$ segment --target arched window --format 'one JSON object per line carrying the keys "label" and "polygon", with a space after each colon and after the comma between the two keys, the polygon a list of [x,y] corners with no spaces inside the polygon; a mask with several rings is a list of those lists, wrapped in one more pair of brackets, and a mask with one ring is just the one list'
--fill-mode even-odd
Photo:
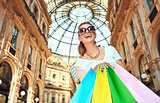
{"label": "arched window", "polygon": [[11,44],[15,49],[17,45],[18,32],[19,32],[17,28],[15,26],[13,29],[11,41]]}
{"label": "arched window", "polygon": [[28,84],[28,80],[26,76],[22,76],[21,81],[20,80],[21,86],[19,92],[19,96],[21,96],[21,92],[24,91],[25,93],[25,95],[17,101],[22,101],[26,103],[27,102],[27,98]]}
{"label": "arched window", "polygon": [[9,64],[6,62],[2,62],[0,65],[0,103],[7,103],[8,99],[9,91],[10,91],[10,87],[12,76],[11,68]]}
{"label": "arched window", "polygon": [[36,103],[39,103],[39,98],[40,100],[39,95],[39,87],[36,83],[35,89],[35,93],[34,100]]}
{"label": "arched window", "polygon": [[65,103],[65,95],[62,95],[62,103]]}
{"label": "arched window", "polygon": [[158,51],[160,57],[160,33],[159,31],[158,43]]}
{"label": "arched window", "polygon": [[133,24],[133,21],[130,22],[130,27],[132,35],[132,37],[133,41],[134,41],[136,37],[136,33],[135,28]]}
{"label": "arched window", "polygon": [[124,42],[122,42],[122,44],[123,56],[125,59],[126,55],[126,54]]}
{"label": "arched window", "polygon": [[35,18],[37,22],[38,16],[38,9],[36,5],[34,7],[33,13],[35,17]]}
{"label": "arched window", "polygon": [[42,30],[45,36],[46,31],[46,27],[45,23],[43,23]]}
{"label": "arched window", "polygon": [[151,74],[150,76],[151,71],[149,69],[147,64],[148,64],[146,57],[143,55],[140,57],[139,64],[139,69],[141,81],[146,85],[148,86],[153,84],[153,82],[151,78]]}
{"label": "arched window", "polygon": [[52,94],[52,103],[55,103],[55,94]]}
{"label": "arched window", "polygon": [[140,74],[145,73],[146,69],[145,66],[147,65],[147,61],[144,55],[143,54],[140,58],[139,62],[139,66]]}

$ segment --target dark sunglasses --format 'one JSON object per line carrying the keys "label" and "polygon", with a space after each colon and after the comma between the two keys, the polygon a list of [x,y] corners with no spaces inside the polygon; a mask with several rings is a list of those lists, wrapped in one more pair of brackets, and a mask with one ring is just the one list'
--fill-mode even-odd
{"label": "dark sunglasses", "polygon": [[84,35],[88,29],[89,34],[90,33],[94,33],[95,31],[95,30],[94,26],[90,26],[87,28],[80,28],[78,32],[79,35]]}

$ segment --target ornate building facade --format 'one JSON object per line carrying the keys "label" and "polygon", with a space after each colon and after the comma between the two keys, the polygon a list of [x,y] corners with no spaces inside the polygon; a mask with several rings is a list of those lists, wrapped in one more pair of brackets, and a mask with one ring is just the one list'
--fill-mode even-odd
{"label": "ornate building facade", "polygon": [[42,0],[1,0],[0,3],[0,103],[33,103],[38,102],[43,103],[43,94],[45,85],[44,80],[45,82],[45,77],[46,61],[49,56],[53,54],[51,52],[47,46],[47,42],[49,27],[51,23],[51,19],[48,14],[45,2]]}
{"label": "ornate building facade", "polygon": [[46,75],[45,82],[45,91],[44,95],[45,99],[45,103],[69,103],[70,100],[76,90],[76,85],[74,81],[74,77],[73,79],[70,69],[70,66],[66,63],[59,57],[55,55],[54,55],[50,57],[49,57],[47,61]]}
{"label": "ornate building facade", "polygon": [[160,1],[158,0],[127,0],[129,1],[123,0],[108,0],[108,12],[106,16],[106,18],[109,22],[109,28],[111,31],[111,45],[115,46],[121,55],[125,64],[126,69],[131,73],[134,75],[147,86],[155,92],[156,92],[160,91],[160,24]]}

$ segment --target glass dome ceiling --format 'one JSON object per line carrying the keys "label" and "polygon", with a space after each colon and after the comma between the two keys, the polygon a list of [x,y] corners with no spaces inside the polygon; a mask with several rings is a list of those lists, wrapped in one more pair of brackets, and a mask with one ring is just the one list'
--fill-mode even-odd
{"label": "glass dome ceiling", "polygon": [[84,1],[70,0],[45,0],[46,3],[48,7],[48,11],[51,16],[52,22],[52,23],[50,26],[50,28],[48,40],[48,46],[54,54],[60,55],[61,56],[65,58],[68,63],[72,62],[72,59],[79,57],[78,48],[79,43],[78,36],[78,27],[80,23],[88,21],[95,26],[97,36],[96,40],[96,44],[99,45],[108,45],[110,42],[110,32],[108,28],[107,23],[108,23],[105,18],[106,14],[107,6],[107,0],[88,0]]}

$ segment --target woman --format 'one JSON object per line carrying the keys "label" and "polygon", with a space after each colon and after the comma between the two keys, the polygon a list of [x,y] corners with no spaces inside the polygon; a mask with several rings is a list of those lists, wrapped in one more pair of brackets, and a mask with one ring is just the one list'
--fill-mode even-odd
{"label": "woman", "polygon": [[[76,62],[75,65],[75,70],[81,82],[81,83],[75,93],[70,102],[71,103],[91,103],[89,102],[96,103],[103,103],[99,100],[104,101],[106,103],[160,103],[160,99],[156,94],[146,87],[146,86],[133,76],[124,69],[124,64],[122,61],[120,56],[116,50],[113,46],[105,46],[101,47],[96,45],[95,41],[96,35],[94,26],[92,25],[88,22],[85,22],[79,25],[78,38],[80,42],[79,48],[78,49],[81,56]],[[95,72],[100,64],[109,66],[104,72],[104,67],[103,69],[102,67],[100,72],[99,68],[97,72]],[[106,73],[108,79],[104,79],[102,78],[105,77],[106,70],[107,71],[107,75]],[[107,95],[109,99],[104,100],[103,95],[106,98]],[[109,90],[109,92],[104,92],[105,90]],[[105,85],[109,82],[109,86]],[[99,93],[99,95],[95,94]],[[102,94],[106,93],[106,95]],[[105,82],[106,84],[103,83]],[[100,85],[98,84],[101,83]],[[108,88],[110,89],[105,89]]]}
{"label": "woman", "polygon": [[[75,70],[81,82],[82,80],[90,68],[92,67],[94,71],[95,71],[100,64],[105,64],[110,65],[113,69],[116,64],[116,63],[123,67],[124,67],[124,63],[122,61],[120,56],[116,50],[113,46],[105,46],[101,47],[96,45],[95,41],[96,35],[94,26],[92,25],[88,22],[83,22],[85,23],[80,24],[78,28],[79,29],[78,33],[79,37],[78,38],[80,42],[79,48],[78,49],[81,56],[77,61],[75,65]],[[103,71],[103,69],[100,70]]]}

